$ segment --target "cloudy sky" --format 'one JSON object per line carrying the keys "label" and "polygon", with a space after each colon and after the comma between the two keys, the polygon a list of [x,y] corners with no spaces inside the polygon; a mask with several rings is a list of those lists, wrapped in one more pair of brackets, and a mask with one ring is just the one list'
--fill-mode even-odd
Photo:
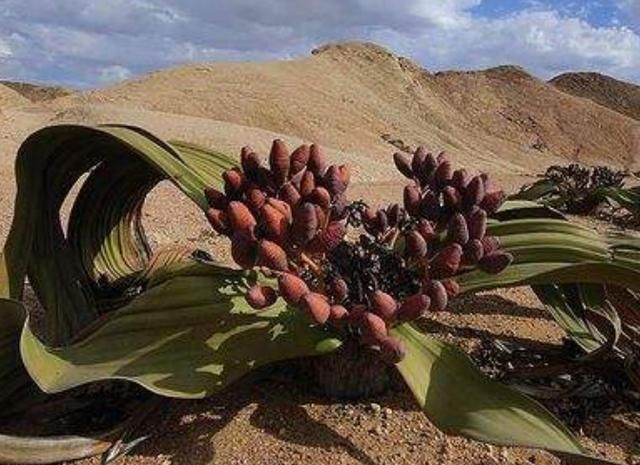
{"label": "cloudy sky", "polygon": [[0,0],[0,78],[55,83],[86,88],[120,80],[152,70],[184,62],[289,58],[307,54],[314,47],[330,41],[356,39],[375,41],[403,55],[411,57],[429,70],[482,68],[505,63],[521,64],[539,77],[547,78],[566,70],[594,70],[640,83],[640,0],[548,1],[524,0],[165,0]]}

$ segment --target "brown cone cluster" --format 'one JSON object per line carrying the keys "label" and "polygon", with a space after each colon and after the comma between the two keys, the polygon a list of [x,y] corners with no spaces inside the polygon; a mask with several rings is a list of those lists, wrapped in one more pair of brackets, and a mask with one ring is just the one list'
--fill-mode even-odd
{"label": "brown cone cluster", "polygon": [[511,255],[501,250],[498,238],[486,235],[488,217],[499,209],[505,198],[504,192],[493,188],[487,175],[483,174],[472,176],[464,169],[454,169],[446,154],[432,154],[420,146],[411,157],[401,153],[394,154],[394,162],[399,172],[411,181],[404,189],[403,195],[404,209],[395,204],[380,210],[368,209],[362,216],[365,229],[379,240],[395,244],[397,249],[401,250],[406,264],[420,277],[421,290],[404,301],[399,307],[409,303],[434,311],[445,310],[449,298],[459,293],[459,286],[455,280],[455,275],[478,267],[488,273],[496,274],[505,269],[514,259]]}
{"label": "brown cone cluster", "polygon": [[343,215],[347,202],[344,194],[350,181],[350,172],[347,166],[329,165],[321,148],[316,145],[302,145],[290,153],[284,142],[276,139],[266,160],[248,146],[241,150],[241,166],[224,172],[224,193],[212,187],[205,191],[209,206],[207,217],[214,230],[231,238],[233,258],[239,266],[246,269],[258,266],[281,272],[298,269],[302,255],[324,254],[342,240],[345,233]]}
{"label": "brown cone cluster", "polygon": [[[460,292],[455,276],[477,267],[488,273],[499,273],[511,263],[512,256],[501,250],[498,239],[486,234],[488,217],[500,207],[505,197],[502,191],[493,189],[487,175],[470,176],[464,168],[455,170],[445,154],[434,155],[420,147],[412,157],[395,153],[394,161],[399,171],[412,181],[404,188],[403,203],[376,210],[361,202],[349,203],[346,196],[351,174],[347,165],[329,165],[320,147],[303,145],[291,152],[282,141],[276,139],[266,160],[249,147],[242,148],[240,167],[224,172],[224,191],[211,188],[205,192],[209,206],[207,217],[215,231],[231,238],[231,254],[237,265],[246,269],[258,266],[271,270],[277,277],[277,287],[257,285],[248,290],[245,300],[256,309],[268,308],[280,297],[307,315],[314,324],[328,324],[347,337],[356,337],[390,363],[398,363],[405,355],[403,343],[389,334],[394,325],[423,317],[428,311],[444,311],[450,298]],[[364,233],[354,242],[345,239],[348,226],[363,227]]]}

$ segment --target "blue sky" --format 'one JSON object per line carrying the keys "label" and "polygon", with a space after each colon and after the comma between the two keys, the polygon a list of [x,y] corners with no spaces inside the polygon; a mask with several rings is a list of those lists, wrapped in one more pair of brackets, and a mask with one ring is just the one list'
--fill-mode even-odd
{"label": "blue sky", "polygon": [[0,0],[0,78],[56,83],[85,88],[108,84],[168,66],[190,62],[231,60],[286,59],[307,54],[313,48],[329,41],[357,39],[374,41],[413,59],[429,70],[484,68],[501,64],[519,64],[541,78],[572,70],[598,71],[620,78],[640,83],[640,0],[539,1],[535,0],[500,1],[496,0],[382,0]]}

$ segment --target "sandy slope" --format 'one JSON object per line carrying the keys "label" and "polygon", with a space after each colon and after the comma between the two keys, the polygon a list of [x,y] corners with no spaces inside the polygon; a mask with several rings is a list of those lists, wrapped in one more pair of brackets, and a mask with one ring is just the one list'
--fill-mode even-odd
{"label": "sandy slope", "polygon": [[377,162],[386,144],[379,138],[386,133],[412,146],[419,144],[446,149],[464,160],[494,171],[506,171],[538,169],[559,157],[593,161],[606,159],[621,165],[628,159],[633,146],[633,133],[640,123],[588,101],[570,96],[520,70],[509,67],[473,73],[444,73],[433,75],[411,62],[374,45],[351,43],[324,47],[309,57],[291,61],[260,63],[226,63],[193,65],[162,71],[106,89],[60,100],[65,106],[72,102],[116,102],[124,105],[215,119],[295,135],[343,150],[370,154]]}
{"label": "sandy slope", "polygon": [[640,86],[627,82],[621,81],[611,77],[598,73],[588,72],[578,73],[565,73],[553,78],[549,82],[558,88],[568,93],[573,95],[590,99],[604,106],[635,119],[640,120]]}

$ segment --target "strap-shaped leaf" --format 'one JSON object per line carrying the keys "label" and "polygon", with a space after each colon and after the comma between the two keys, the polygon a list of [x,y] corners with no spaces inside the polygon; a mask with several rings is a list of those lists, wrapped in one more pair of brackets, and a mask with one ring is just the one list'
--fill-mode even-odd
{"label": "strap-shaped leaf", "polygon": [[[146,194],[160,179],[168,179],[202,209],[207,208],[203,190],[209,182],[219,182],[222,171],[235,163],[220,154],[177,143],[177,148],[138,128],[114,125],[91,127],[64,125],[45,128],[31,135],[20,147],[16,162],[17,193],[14,219],[5,249],[4,264],[0,268],[0,296],[21,299],[26,273],[45,309],[46,340],[57,345],[63,344],[98,315],[96,300],[102,297],[96,293],[96,281],[105,279],[108,284],[132,278],[144,268],[149,254],[140,221],[140,210]],[[59,210],[70,189],[83,174],[94,168],[73,207],[68,239],[64,236]]]}
{"label": "strap-shaped leaf", "polygon": [[62,348],[46,348],[26,326],[22,335],[21,350],[24,363],[30,375],[43,390],[50,393],[62,391],[82,384],[105,379],[125,379],[138,383],[157,394],[182,398],[199,398],[216,392],[255,368],[278,360],[319,354],[336,349],[341,343],[330,334],[310,325],[305,315],[290,308],[281,300],[267,310],[255,311],[246,304],[244,297],[250,278],[249,274],[213,265],[194,265],[167,276],[125,307],[107,315],[86,339]]}
{"label": "strap-shaped leaf", "polygon": [[586,456],[586,451],[562,423],[539,404],[514,390],[487,377],[475,367],[464,353],[457,348],[432,338],[418,331],[407,323],[393,329],[394,335],[402,339],[407,349],[407,357],[398,364],[398,369],[425,413],[437,427],[448,433],[461,435],[493,444],[546,449],[580,464],[605,464],[610,462]]}
{"label": "strap-shaped leaf", "polygon": [[20,388],[30,381],[22,367],[18,346],[21,331],[25,317],[23,308],[21,303],[13,300],[0,298],[0,402],[8,398]]}

